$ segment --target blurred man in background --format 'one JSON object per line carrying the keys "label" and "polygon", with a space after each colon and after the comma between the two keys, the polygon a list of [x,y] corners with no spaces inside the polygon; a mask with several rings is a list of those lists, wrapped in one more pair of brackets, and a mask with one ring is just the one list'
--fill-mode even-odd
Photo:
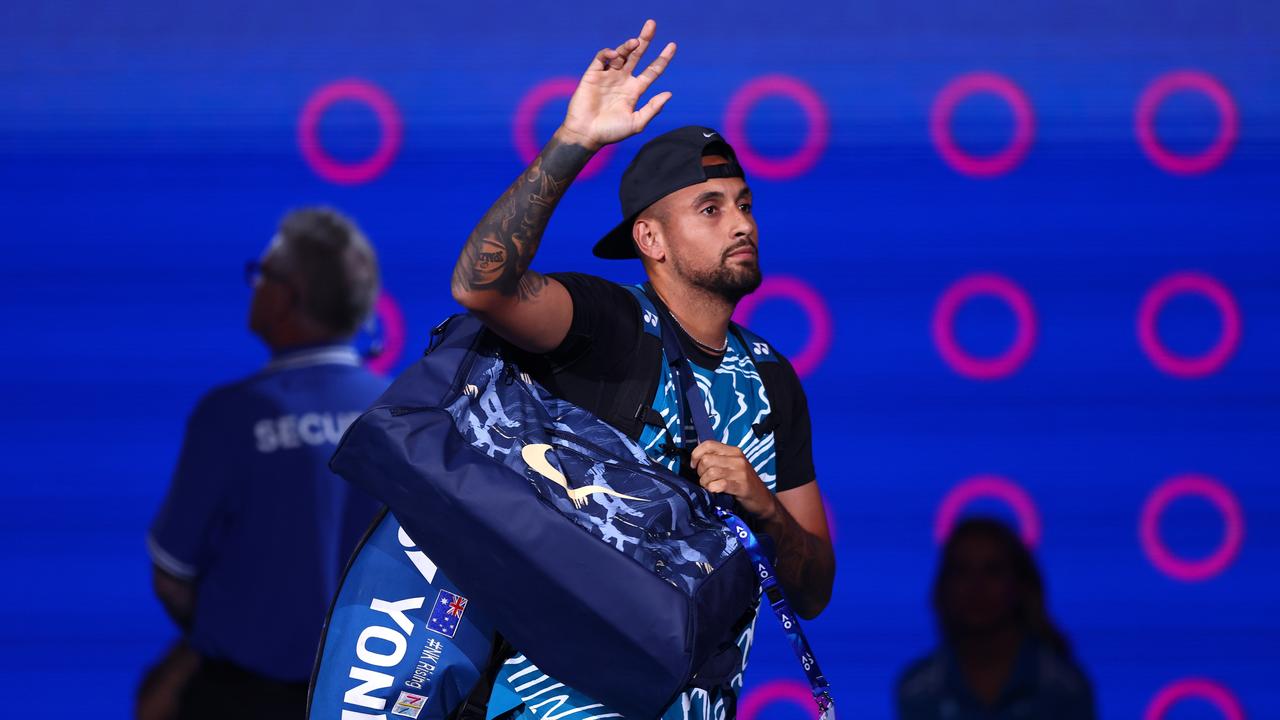
{"label": "blurred man in background", "polygon": [[1043,580],[1031,552],[1011,528],[993,519],[975,518],[959,522],[947,540],[933,591],[933,602],[942,638],[941,646],[930,655],[910,665],[899,681],[897,694],[899,720],[1090,720],[1096,717],[1091,684],[1072,656],[1069,644],[1047,613]]}
{"label": "blurred man in background", "polygon": [[324,619],[348,558],[378,509],[378,504],[331,473],[326,464],[346,426],[383,391],[385,383],[365,369],[350,340],[371,312],[380,287],[378,265],[373,248],[352,221],[331,209],[304,209],[289,214],[260,260],[250,262],[246,270],[253,292],[248,325],[273,355],[266,368],[241,381],[215,388],[200,400],[190,417],[172,484],[147,537],[156,594],[184,635],[165,660],[149,673],[139,694],[138,715],[149,718],[303,718],[308,684]]}

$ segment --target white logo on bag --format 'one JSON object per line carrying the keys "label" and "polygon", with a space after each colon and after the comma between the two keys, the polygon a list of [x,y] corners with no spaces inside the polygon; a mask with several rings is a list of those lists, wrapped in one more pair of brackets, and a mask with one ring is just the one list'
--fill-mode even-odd
{"label": "white logo on bag", "polygon": [[416,544],[402,527],[398,531],[398,539],[401,545],[405,550],[406,555],[425,580],[429,583],[433,583],[438,569],[437,565],[423,552],[417,548]]}
{"label": "white logo on bag", "polygon": [[547,460],[546,453],[553,448],[547,444],[529,444],[522,449],[522,458],[530,468],[548,480],[562,487],[575,506],[580,508],[585,506],[589,497],[593,495],[603,494],[627,500],[640,501],[645,499],[619,493],[609,488],[596,485],[590,485],[578,488],[571,488],[565,476]]}
{"label": "white logo on bag", "polygon": [[[407,612],[421,609],[426,597],[415,597],[393,602],[374,598],[368,606],[371,610],[385,614],[387,625],[374,623],[365,627],[355,642],[355,653],[359,664],[354,664],[349,668],[348,678],[360,684],[348,688],[343,695],[343,704],[379,711],[385,711],[388,699],[378,695],[395,683],[395,676],[380,669],[396,667],[404,658],[407,648],[408,637],[412,635],[414,625]],[[358,713],[344,709],[344,717]]]}
{"label": "white logo on bag", "polygon": [[753,344],[753,352],[758,355],[770,355],[770,349],[768,345],[764,343],[758,342]]}
{"label": "white logo on bag", "polygon": [[658,317],[653,313],[647,310],[645,310],[643,314],[644,323],[657,327],[658,323]]}

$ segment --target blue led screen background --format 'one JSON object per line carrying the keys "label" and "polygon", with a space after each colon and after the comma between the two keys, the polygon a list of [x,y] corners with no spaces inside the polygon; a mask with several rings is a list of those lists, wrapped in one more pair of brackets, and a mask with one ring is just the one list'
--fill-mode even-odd
{"label": "blue led screen background", "polygon": [[[717,127],[740,149],[754,191],[767,285],[743,315],[801,366],[812,410],[817,471],[831,510],[839,564],[835,599],[810,633],[845,714],[888,719],[895,676],[935,643],[927,599],[941,526],[952,515],[987,511],[1021,524],[1047,574],[1052,608],[1093,679],[1104,718],[1146,718],[1162,690],[1218,688],[1174,703],[1167,718],[1280,717],[1277,551],[1280,547],[1280,375],[1280,154],[1280,7],[1268,2],[954,2],[676,3],[124,3],[11,3],[0,25],[0,191],[6,224],[0,286],[5,318],[2,520],[5,585],[0,661],[7,717],[51,717],[74,711],[125,718],[140,671],[175,634],[151,593],[143,537],[171,473],[187,413],[205,389],[259,369],[267,354],[247,333],[242,263],[260,252],[288,208],[326,202],[355,216],[381,252],[386,294],[378,314],[389,347],[380,368],[392,373],[419,354],[434,323],[455,309],[446,288],[454,257],[469,229],[557,125],[569,87],[594,52],[634,33],[647,15],[681,48],[659,87],[675,94],[646,135],[692,122]],[[570,191],[547,232],[536,267],[639,280],[639,266],[591,259],[589,245],[618,220],[617,180],[640,139],[611,150]],[[802,677],[771,618],[762,621],[747,687],[783,693]],[[777,700],[760,717],[800,718],[804,708]]]}

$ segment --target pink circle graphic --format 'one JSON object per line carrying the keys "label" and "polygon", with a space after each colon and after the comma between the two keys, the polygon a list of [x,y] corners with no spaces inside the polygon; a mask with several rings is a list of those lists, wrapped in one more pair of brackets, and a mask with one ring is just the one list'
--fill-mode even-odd
{"label": "pink circle graphic", "polygon": [[739,303],[733,315],[733,321],[746,327],[761,303],[776,298],[788,299],[799,305],[807,317],[810,328],[810,336],[804,347],[790,359],[797,374],[801,377],[807,377],[821,364],[831,345],[833,334],[833,323],[830,312],[818,291],[801,279],[787,276],[766,278],[758,289]]}
{"label": "pink circle graphic", "polygon": [[[828,112],[819,94],[805,82],[797,78],[780,74],[757,77],[743,85],[730,99],[724,117],[724,133],[727,141],[732,145],[739,160],[748,173],[770,180],[790,180],[809,172],[819,161],[827,145],[830,133]],[[746,122],[750,112],[761,100],[775,96],[788,98],[798,105],[806,117],[807,131],[801,147],[792,155],[782,158],[773,158],[762,155],[753,148],[747,137]]]}
{"label": "pink circle graphic", "polygon": [[[1135,121],[1138,141],[1148,158],[1159,168],[1169,173],[1179,175],[1193,175],[1205,173],[1221,165],[1231,152],[1238,134],[1239,117],[1237,107],[1230,93],[1217,79],[1205,72],[1193,70],[1179,70],[1160,76],[1143,91],[1138,102]],[[1211,145],[1198,154],[1184,155],[1173,153],[1162,145],[1155,131],[1155,117],[1162,103],[1171,95],[1180,92],[1199,92],[1208,97],[1216,107],[1220,118],[1218,133]]]}
{"label": "pink circle graphic", "polygon": [[1226,720],[1244,720],[1245,716],[1240,702],[1228,688],[1212,680],[1201,678],[1186,678],[1174,682],[1161,689],[1148,706],[1144,714],[1144,720],[1163,720],[1171,708],[1183,700],[1195,698],[1204,700],[1214,705]]}
{"label": "pink circle graphic", "polygon": [[[1197,582],[1213,578],[1230,566],[1242,546],[1244,533],[1244,518],[1240,503],[1226,486],[1210,477],[1198,474],[1187,474],[1173,478],[1157,488],[1145,501],[1141,515],[1139,532],[1143,550],[1155,567],[1169,577],[1184,582]],[[1175,500],[1187,496],[1202,497],[1214,505],[1222,515],[1225,527],[1224,537],[1216,550],[1209,556],[1201,560],[1192,561],[1177,557],[1167,548],[1159,534],[1160,519],[1167,506]]]}
{"label": "pink circle graphic", "polygon": [[[1029,295],[1008,277],[992,273],[981,273],[964,277],[953,284],[943,293],[935,309],[932,322],[933,340],[944,361],[959,374],[974,380],[993,380],[1010,376],[1022,367],[1033,351],[1037,332],[1037,319]],[[954,335],[954,318],[963,304],[975,296],[994,296],[1005,302],[1012,310],[1016,319],[1016,331],[1014,341],[1006,351],[997,357],[986,359],[974,357],[961,348]]]}
{"label": "pink circle graphic", "polygon": [[764,709],[776,703],[787,703],[800,707],[816,718],[819,714],[813,694],[808,685],[795,680],[773,680],[755,687],[742,697],[738,710],[738,715],[741,720],[755,720],[760,717],[767,717],[764,713]]}
{"label": "pink circle graphic", "polygon": [[[329,182],[341,185],[356,185],[366,183],[381,175],[389,166],[399,149],[403,132],[403,123],[398,110],[390,96],[379,87],[365,80],[349,78],[336,81],[319,89],[308,100],[302,110],[298,125],[298,141],[304,159],[317,174]],[[343,101],[361,102],[372,109],[380,127],[380,138],[378,146],[372,155],[363,161],[348,164],[335,159],[325,151],[320,142],[318,127],[324,113],[334,104]]]}
{"label": "pink circle graphic", "polygon": [[[1142,349],[1159,370],[1179,378],[1199,378],[1218,372],[1234,354],[1242,335],[1242,317],[1234,298],[1226,286],[1212,276],[1203,273],[1186,271],[1172,274],[1157,282],[1141,300],[1137,321],[1138,338]],[[1222,320],[1222,331],[1215,345],[1200,357],[1186,357],[1175,354],[1166,348],[1160,339],[1157,330],[1158,317],[1165,304],[1174,297],[1183,294],[1199,294],[1210,300],[1217,308]]]}
{"label": "pink circle graphic", "polygon": [[[930,111],[930,130],[933,143],[945,161],[958,172],[975,178],[991,178],[1006,174],[1016,168],[1028,154],[1034,138],[1034,115],[1031,103],[1024,92],[1007,77],[992,72],[973,72],[956,78],[946,85],[936,98]],[[951,128],[952,117],[957,106],[968,97],[980,93],[991,93],[1005,101],[1013,111],[1014,129],[1012,137],[1006,147],[993,155],[982,157],[972,155],[962,149],[955,140]]]}
{"label": "pink circle graphic", "polygon": [[[537,137],[536,122],[538,114],[547,103],[557,100],[570,98],[576,90],[579,80],[568,77],[557,77],[543,81],[527,92],[517,105],[512,125],[512,139],[520,158],[527,164],[532,162],[539,154],[542,146]],[[609,144],[600,149],[579,174],[579,179],[587,179],[596,175],[605,167],[617,148],[617,144]]]}
{"label": "pink circle graphic", "polygon": [[945,543],[965,507],[976,499],[993,498],[1005,502],[1013,511],[1020,527],[1020,536],[1028,546],[1034,548],[1039,545],[1042,531],[1039,514],[1031,496],[1018,484],[1004,477],[993,475],[978,475],[965,480],[948,492],[940,506],[934,523],[934,538],[940,544]]}
{"label": "pink circle graphic", "polygon": [[384,290],[379,296],[375,305],[375,312],[383,329],[383,350],[379,355],[368,360],[366,365],[370,371],[383,376],[392,370],[402,354],[405,344],[405,324],[400,307],[392,297]]}

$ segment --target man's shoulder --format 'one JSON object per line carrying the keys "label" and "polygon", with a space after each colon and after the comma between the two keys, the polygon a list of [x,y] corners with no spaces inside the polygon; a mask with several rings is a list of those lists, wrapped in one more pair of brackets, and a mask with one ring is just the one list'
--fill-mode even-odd
{"label": "man's shoulder", "polygon": [[1090,693],[1090,684],[1086,675],[1073,659],[1057,652],[1047,646],[1042,646],[1035,651],[1035,660],[1037,667],[1037,683],[1046,692],[1071,697]]}
{"label": "man's shoulder", "polygon": [[899,675],[896,686],[897,695],[901,701],[935,696],[942,692],[946,686],[947,664],[946,654],[940,649],[910,662]]}
{"label": "man's shoulder", "polygon": [[192,419],[209,419],[233,414],[255,401],[260,395],[258,373],[246,377],[218,384],[205,391],[197,400],[191,412]]}
{"label": "man's shoulder", "polygon": [[628,288],[628,284],[619,282],[588,273],[574,272],[554,272],[546,275],[556,280],[565,287],[575,301],[588,297],[610,299],[626,303],[631,306],[636,306],[637,301]]}
{"label": "man's shoulder", "polygon": [[[193,416],[226,416],[255,411],[264,405],[277,406],[291,395],[318,397],[330,395],[363,403],[373,402],[388,386],[390,382],[362,365],[334,364],[322,364],[275,373],[269,369],[258,371],[244,377],[213,386],[200,397],[192,411]],[[298,375],[323,374],[325,381],[293,383]]]}
{"label": "man's shoulder", "polygon": [[592,375],[613,373],[622,357],[634,352],[641,323],[641,313],[639,301],[625,285],[600,277],[583,273],[552,273],[552,277],[564,286],[573,303],[573,317],[567,335],[559,347],[546,356],[558,370],[574,368]]}
{"label": "man's shoulder", "polygon": [[791,393],[801,387],[800,379],[789,358],[767,339],[747,327],[733,323],[753,361],[763,377],[768,378],[781,389]]}

